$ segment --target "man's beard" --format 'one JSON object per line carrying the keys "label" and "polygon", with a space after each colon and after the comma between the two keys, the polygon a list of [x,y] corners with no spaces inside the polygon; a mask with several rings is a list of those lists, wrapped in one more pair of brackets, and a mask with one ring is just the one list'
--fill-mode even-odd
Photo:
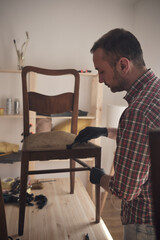
{"label": "man's beard", "polygon": [[116,70],[114,70],[114,74],[113,81],[114,81],[118,84],[116,86],[110,87],[110,88],[113,93],[118,92],[124,91],[125,89],[125,85],[126,85],[125,81]]}

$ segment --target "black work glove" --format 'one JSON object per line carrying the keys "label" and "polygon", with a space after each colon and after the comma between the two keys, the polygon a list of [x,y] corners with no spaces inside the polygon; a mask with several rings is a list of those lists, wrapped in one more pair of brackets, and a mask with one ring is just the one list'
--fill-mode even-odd
{"label": "black work glove", "polygon": [[108,134],[107,128],[97,127],[87,127],[85,128],[79,132],[79,133],[75,139],[74,143],[75,142],[80,142],[78,143],[87,142],[89,140],[97,138],[101,136],[106,136],[107,138]]}
{"label": "black work glove", "polygon": [[74,144],[76,143],[80,143],[87,142],[89,140],[97,138],[101,136],[105,136],[106,137],[108,136],[108,132],[107,128],[97,127],[87,127],[85,128],[79,132],[79,133],[76,137],[73,143],[71,144],[66,145],[67,149],[71,149]]}
{"label": "black work glove", "polygon": [[90,176],[90,182],[94,184],[100,184],[100,180],[103,175],[105,175],[104,169],[103,168],[99,169],[99,168],[94,167],[91,169]]}
{"label": "black work glove", "polygon": [[36,196],[34,201],[36,201],[39,209],[42,209],[47,203],[48,199],[42,194]]}

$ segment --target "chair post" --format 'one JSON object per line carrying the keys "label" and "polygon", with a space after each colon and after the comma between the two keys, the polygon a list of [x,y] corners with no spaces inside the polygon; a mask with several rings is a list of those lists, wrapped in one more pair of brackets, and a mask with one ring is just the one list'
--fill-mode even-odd
{"label": "chair post", "polygon": [[[96,184],[96,188],[95,186],[96,190],[96,223],[99,223],[100,221],[100,185]],[[101,149],[96,150],[98,151],[97,156],[95,158],[95,167],[97,168],[101,168]]]}
{"label": "chair post", "polygon": [[29,159],[29,154],[22,152],[21,169],[21,174],[20,191],[20,195],[19,212],[19,226],[18,233],[20,236],[23,235],[24,225],[25,214],[26,198],[27,182],[28,175]]}
{"label": "chair post", "polygon": [[[75,172],[70,172],[70,193],[73,194],[74,193],[75,179]],[[75,161],[72,159],[70,159],[70,168],[75,168]]]}

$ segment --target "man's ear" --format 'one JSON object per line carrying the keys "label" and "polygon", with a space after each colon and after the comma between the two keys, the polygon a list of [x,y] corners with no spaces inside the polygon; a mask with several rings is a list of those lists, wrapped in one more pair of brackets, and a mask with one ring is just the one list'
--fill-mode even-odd
{"label": "man's ear", "polygon": [[121,70],[124,70],[126,66],[122,61],[121,64]]}
{"label": "man's ear", "polygon": [[118,67],[119,71],[123,73],[127,73],[129,69],[129,60],[127,58],[123,57],[118,61]]}

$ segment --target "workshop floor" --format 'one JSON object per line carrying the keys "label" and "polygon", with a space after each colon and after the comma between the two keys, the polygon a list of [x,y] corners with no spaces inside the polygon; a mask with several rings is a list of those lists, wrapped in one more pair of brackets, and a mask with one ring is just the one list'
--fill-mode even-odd
{"label": "workshop floor", "polygon": [[[35,203],[34,206],[26,206],[26,214],[24,230],[24,235],[18,239],[25,240],[81,240],[85,239],[85,235],[89,234],[88,235],[90,240],[113,240],[109,232],[102,219],[99,224],[95,223],[95,207],[82,183],[77,178],[75,185],[75,194],[69,194],[69,179],[50,179],[43,183],[44,188],[39,190],[33,190],[34,196],[41,194],[47,196],[48,200],[47,205],[43,209],[39,210]],[[13,237],[14,240],[18,238],[17,234],[18,230],[18,207],[11,204],[6,204],[5,207],[7,223],[8,231],[8,235]]]}

